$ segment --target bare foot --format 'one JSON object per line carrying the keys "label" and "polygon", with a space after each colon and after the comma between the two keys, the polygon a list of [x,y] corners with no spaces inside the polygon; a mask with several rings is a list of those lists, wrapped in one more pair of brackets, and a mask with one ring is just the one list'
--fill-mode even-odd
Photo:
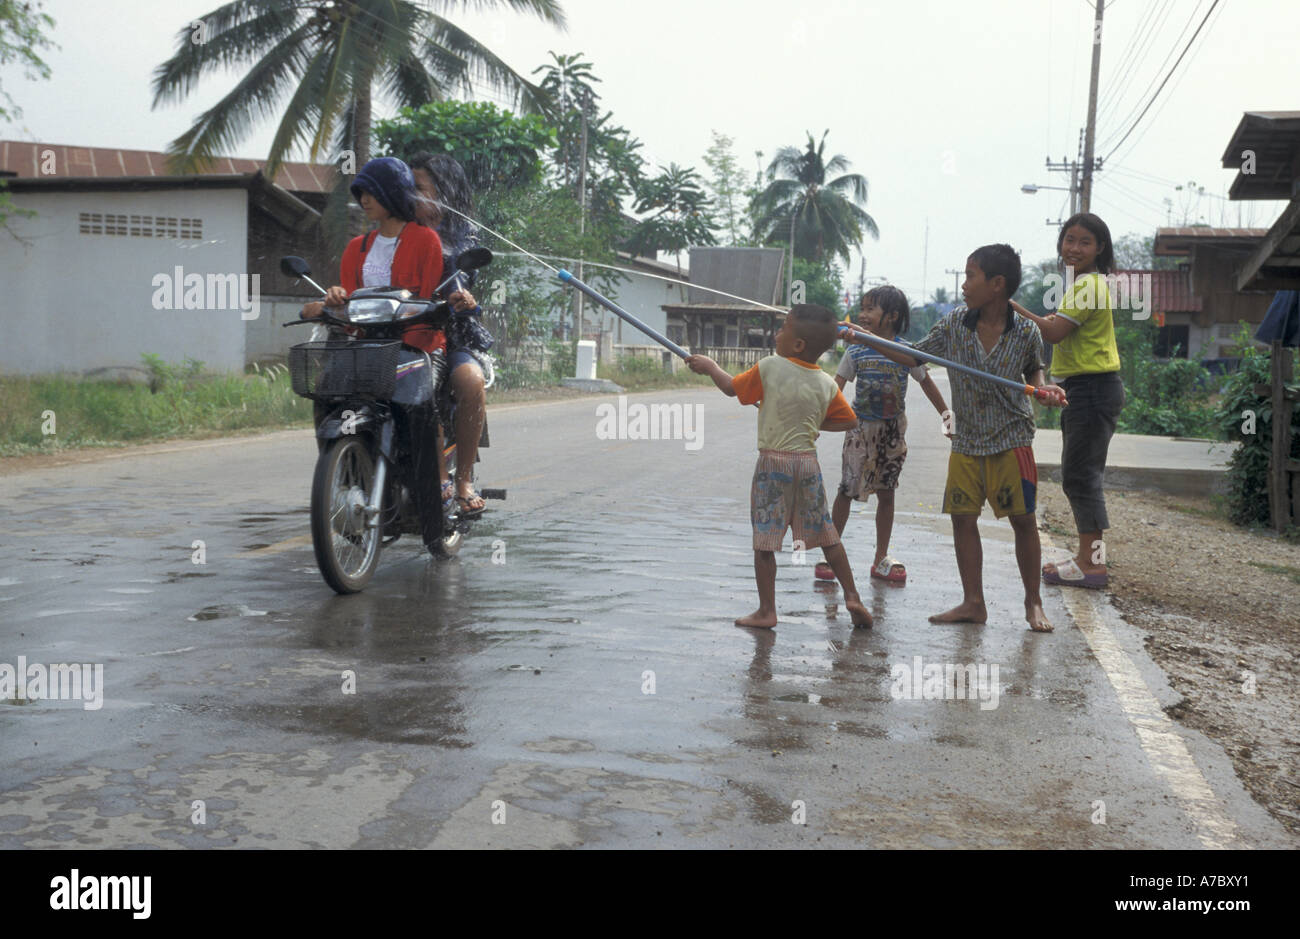
{"label": "bare foot", "polygon": [[849,611],[854,627],[872,628],[873,624],[873,618],[870,613],[857,597],[845,599],[845,607]]}
{"label": "bare foot", "polygon": [[1054,628],[1046,616],[1040,602],[1026,602],[1026,618],[1031,630],[1038,632],[1053,632]]}
{"label": "bare foot", "polygon": [[769,612],[760,609],[749,615],[735,620],[735,626],[755,628],[774,628],[777,624],[777,617],[774,611]]}
{"label": "bare foot", "polygon": [[983,602],[966,601],[951,610],[929,617],[929,621],[935,623],[970,623],[983,624],[987,622],[987,611]]}

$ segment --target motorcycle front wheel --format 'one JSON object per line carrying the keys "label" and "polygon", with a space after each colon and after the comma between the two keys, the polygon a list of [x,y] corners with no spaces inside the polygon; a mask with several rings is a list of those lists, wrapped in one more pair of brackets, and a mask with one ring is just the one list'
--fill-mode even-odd
{"label": "motorcycle front wheel", "polygon": [[311,504],[311,528],[314,551],[321,574],[330,587],[340,594],[357,593],[365,587],[377,567],[382,536],[382,522],[369,528],[364,508],[368,503],[375,484],[376,466],[363,438],[348,436],[333,440],[319,456],[313,481]]}

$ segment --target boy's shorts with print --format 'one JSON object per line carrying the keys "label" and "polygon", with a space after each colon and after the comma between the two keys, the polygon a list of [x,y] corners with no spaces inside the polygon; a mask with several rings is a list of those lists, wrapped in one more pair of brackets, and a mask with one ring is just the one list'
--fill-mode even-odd
{"label": "boy's shorts with print", "polygon": [[780,551],[787,528],[791,528],[794,542],[802,542],[803,548],[832,546],[839,543],[839,537],[832,522],[827,503],[824,481],[815,451],[781,451],[760,449],[751,488],[751,518],[753,529],[753,546],[756,551]]}
{"label": "boy's shorts with print", "polygon": [[905,435],[907,425],[905,413],[885,420],[859,420],[858,426],[846,432],[842,455],[842,476],[839,492],[847,498],[865,501],[873,491],[897,488],[902,467],[908,451]]}
{"label": "boy's shorts with print", "polygon": [[992,507],[997,518],[1034,513],[1036,505],[1037,467],[1032,447],[1020,447],[987,456],[973,456],[955,453],[950,454],[943,508],[944,513],[954,515],[979,515],[986,500]]}

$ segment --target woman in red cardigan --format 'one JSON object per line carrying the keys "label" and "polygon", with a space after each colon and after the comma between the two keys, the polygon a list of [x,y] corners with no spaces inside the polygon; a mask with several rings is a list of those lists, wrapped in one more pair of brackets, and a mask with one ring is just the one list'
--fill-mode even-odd
{"label": "woman in red cardigan", "polygon": [[[378,224],[377,229],[352,239],[343,253],[340,268],[340,285],[329,288],[324,301],[307,304],[302,314],[305,319],[319,316],[323,305],[341,306],[358,287],[393,286],[408,289],[419,298],[430,298],[440,282],[443,265],[441,242],[436,232],[414,221],[416,184],[409,168],[400,160],[386,157],[369,161],[353,180],[351,191],[369,220]],[[442,331],[427,325],[409,327],[402,341],[428,352],[445,349],[446,341]]]}

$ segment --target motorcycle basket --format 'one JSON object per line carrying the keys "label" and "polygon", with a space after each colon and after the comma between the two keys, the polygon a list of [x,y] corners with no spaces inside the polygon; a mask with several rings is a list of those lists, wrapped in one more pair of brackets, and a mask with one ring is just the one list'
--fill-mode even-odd
{"label": "motorcycle basket", "polygon": [[401,341],[372,342],[331,340],[300,343],[290,348],[288,363],[293,391],[297,394],[318,401],[334,401],[351,397],[360,397],[381,400],[391,399],[395,390],[396,370]]}

